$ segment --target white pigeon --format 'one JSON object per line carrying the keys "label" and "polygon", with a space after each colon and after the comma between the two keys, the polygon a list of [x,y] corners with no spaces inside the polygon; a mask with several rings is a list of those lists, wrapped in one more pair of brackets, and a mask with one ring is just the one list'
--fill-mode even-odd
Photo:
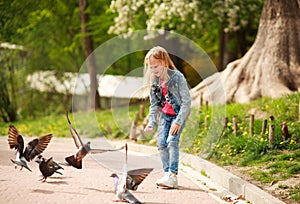
{"label": "white pigeon", "polygon": [[122,169],[122,174],[120,178],[120,180],[118,176],[113,176],[117,174],[112,174],[112,177],[114,178],[114,190],[118,200],[114,200],[115,202],[124,201],[134,204],[141,204],[141,202],[130,192],[129,191],[126,186],[128,172],[127,169],[127,153],[128,147],[126,143],[125,145],[125,152],[126,150],[125,157],[125,163]]}

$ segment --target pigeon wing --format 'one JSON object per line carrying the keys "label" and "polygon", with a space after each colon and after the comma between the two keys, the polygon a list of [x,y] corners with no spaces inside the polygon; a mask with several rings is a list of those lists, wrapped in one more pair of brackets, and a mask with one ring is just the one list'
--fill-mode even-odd
{"label": "pigeon wing", "polygon": [[51,158],[47,160],[47,162],[50,168],[54,168],[55,170],[62,169],[64,168],[62,167],[58,164],[58,163],[54,161],[52,157]]}
{"label": "pigeon wing", "polygon": [[52,134],[48,134],[32,140],[28,143],[25,149],[24,155],[27,161],[31,161],[35,156],[41,154],[46,148],[50,141],[52,137]]}
{"label": "pigeon wing", "polygon": [[118,151],[124,149],[125,146],[122,146],[122,147],[115,149],[91,149],[90,148],[89,153],[93,154],[98,153],[102,153],[112,151]]}
{"label": "pigeon wing", "polygon": [[75,155],[71,155],[71,156],[65,158],[65,159],[69,165],[70,165],[78,169],[82,169],[82,160],[79,160],[79,161],[73,156]]}
{"label": "pigeon wing", "polygon": [[70,131],[75,143],[76,147],[78,148],[84,145],[79,135],[75,129],[73,127],[69,119],[68,114],[67,112],[66,116],[69,124]]}
{"label": "pigeon wing", "polygon": [[10,125],[9,128],[8,137],[8,141],[10,148],[10,149],[14,149],[13,148],[19,151],[21,155],[22,154],[23,154],[24,145],[24,141],[22,135],[20,135],[16,127],[12,125]]}
{"label": "pigeon wing", "polygon": [[57,167],[57,164],[53,159],[51,156],[46,162],[47,164],[47,166],[49,170],[49,176],[53,175],[60,167],[59,164]]}
{"label": "pigeon wing", "polygon": [[140,169],[136,169],[128,171],[128,173],[126,183],[127,189],[134,190],[136,190],[137,189],[139,184],[146,178],[153,169],[154,168],[142,168]]}

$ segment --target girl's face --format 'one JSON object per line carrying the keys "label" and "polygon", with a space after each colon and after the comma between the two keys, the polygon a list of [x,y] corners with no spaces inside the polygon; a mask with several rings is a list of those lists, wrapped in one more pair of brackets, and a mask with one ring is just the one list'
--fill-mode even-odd
{"label": "girl's face", "polygon": [[157,77],[161,78],[163,77],[164,69],[165,69],[163,64],[162,61],[163,60],[154,59],[151,57],[150,56],[149,63],[149,67],[153,74]]}

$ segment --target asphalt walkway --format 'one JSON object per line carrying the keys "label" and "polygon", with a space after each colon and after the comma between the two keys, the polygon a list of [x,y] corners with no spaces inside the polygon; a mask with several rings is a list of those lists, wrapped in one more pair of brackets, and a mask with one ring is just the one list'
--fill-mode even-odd
{"label": "asphalt walkway", "polygon": [[[115,196],[113,192],[113,181],[110,175],[113,171],[119,173],[124,162],[124,150],[114,153],[105,153],[94,156],[87,156],[83,162],[83,169],[77,169],[67,166],[64,167],[63,175],[56,174],[51,177],[47,178],[47,182],[42,183],[39,179],[41,179],[38,164],[33,161],[29,162],[28,165],[32,171],[15,169],[13,163],[9,160],[15,158],[14,150],[10,150],[7,141],[7,137],[0,137],[0,201],[5,204],[12,203],[52,203],[50,204],[59,203],[98,203],[114,203]],[[215,204],[222,203],[222,200],[212,194],[201,188],[194,182],[181,170],[178,177],[179,181],[179,189],[173,190],[165,190],[156,188],[155,181],[162,176],[160,169],[160,162],[153,156],[148,156],[136,153],[129,152],[128,161],[128,168],[131,169],[141,167],[154,167],[153,171],[143,182],[133,194],[141,201],[149,204],[198,203]],[[47,158],[52,157],[58,161],[64,161],[64,157],[71,155],[76,151],[72,138],[53,138],[43,154]],[[90,141],[94,147],[97,141],[94,139]],[[33,138],[24,138],[26,143]]]}

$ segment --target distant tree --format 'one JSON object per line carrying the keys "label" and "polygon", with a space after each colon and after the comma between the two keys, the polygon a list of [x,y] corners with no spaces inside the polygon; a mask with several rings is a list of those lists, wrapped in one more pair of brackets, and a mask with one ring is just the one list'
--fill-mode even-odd
{"label": "distant tree", "polygon": [[20,91],[20,87],[24,86],[23,78],[20,74],[24,68],[24,64],[26,56],[26,51],[23,46],[13,44],[5,43],[0,43],[0,62],[1,66],[0,71],[0,119],[5,122],[13,122],[17,120],[17,115],[19,107],[18,106],[21,102],[19,97]]}
{"label": "distant tree", "polygon": [[213,74],[198,85],[192,90],[196,99],[203,91],[205,100],[208,100],[214,103],[227,102],[248,102],[263,96],[267,96],[275,98],[298,91],[300,90],[300,0],[266,0],[263,9],[260,20],[258,31],[255,42],[246,54],[240,59],[228,64],[227,68],[222,72]]}
{"label": "distant tree", "polygon": [[0,53],[1,61],[1,68],[0,72],[1,76],[1,93],[2,99],[0,108],[8,113],[2,117],[2,121],[12,121],[26,117],[33,117],[63,110],[65,112],[70,100],[69,96],[61,96],[59,101],[54,96],[55,90],[51,93],[41,93],[29,88],[26,77],[29,73],[42,70],[56,70],[56,76],[62,81],[64,80],[62,73],[68,71],[78,71],[84,59],[82,45],[80,39],[80,18],[79,14],[78,3],[70,0],[62,1],[43,1],[39,2],[32,0],[12,0],[10,1],[0,0],[0,43],[6,42],[13,44],[21,45],[26,48],[26,57],[21,53],[16,50],[10,49],[1,49]]}
{"label": "distant tree", "polygon": [[89,16],[86,12],[88,0],[79,0],[80,13],[81,25],[81,30],[83,37],[84,52],[85,54],[86,60],[86,64],[90,79],[90,83],[89,104],[89,109],[99,109],[100,107],[100,96],[98,90],[97,73],[96,71],[97,69],[95,57],[93,53],[94,50],[93,45],[93,40],[91,36],[89,35],[89,31],[87,25],[89,22]]}

